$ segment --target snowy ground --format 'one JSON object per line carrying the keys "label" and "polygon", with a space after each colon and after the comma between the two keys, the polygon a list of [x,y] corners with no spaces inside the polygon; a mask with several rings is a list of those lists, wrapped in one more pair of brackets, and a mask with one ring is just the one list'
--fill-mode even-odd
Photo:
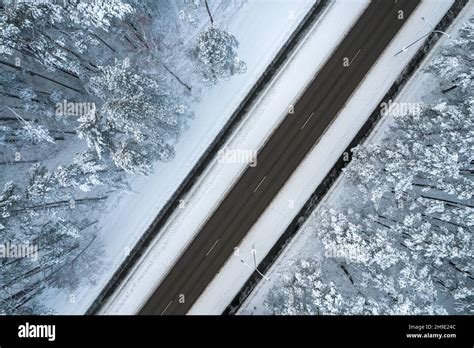
{"label": "snowy ground", "polygon": [[[154,173],[147,178],[139,177],[131,183],[131,194],[123,194],[110,202],[98,226],[99,236],[106,247],[102,256],[108,262],[99,282],[92,287],[83,287],[70,294],[59,291],[51,291],[45,294],[45,302],[60,314],[77,314],[85,311],[142,234],[147,228],[218,133],[236,108],[314,3],[313,0],[269,0],[261,1],[242,2],[236,13],[225,13],[226,22],[222,21],[223,15],[218,23],[234,34],[241,44],[238,50],[240,58],[247,63],[247,72],[222,82],[202,93],[202,98],[195,107],[195,118],[189,124],[189,128],[182,136],[176,147],[176,156],[172,162],[156,164]],[[166,239],[165,243],[174,243],[186,239],[178,235],[173,239]],[[218,6],[214,16],[219,17],[219,11],[226,11],[225,6]],[[158,264],[159,268],[165,270],[165,264]],[[172,251],[175,248],[164,248]]]}
{"label": "snowy ground", "polygon": [[[264,307],[264,302],[270,293],[272,288],[279,285],[279,276],[285,272],[294,272],[294,261],[299,259],[310,258],[316,259],[324,256],[323,245],[314,235],[315,220],[319,210],[323,205],[337,207],[344,199],[346,177],[341,175],[320,204],[316,208],[298,233],[273,265],[267,275],[271,280],[267,282],[260,282],[240,309],[239,314],[264,314],[268,313]],[[436,85],[433,76],[419,69],[412,77],[393,102],[427,102],[434,99],[435,94],[434,89]],[[366,139],[365,143],[375,143],[380,141],[388,127],[393,121],[393,116],[389,114],[380,121],[370,136]],[[456,32],[460,25],[474,14],[474,6],[470,2],[449,29],[448,33]],[[430,11],[425,1],[423,12],[430,13],[430,17],[424,16],[433,22],[440,18],[451,4],[446,2],[438,2],[438,8]],[[423,61],[427,62],[448,39],[444,35]],[[419,18],[423,16],[421,7],[412,19],[420,23]],[[357,115],[357,109],[352,110],[348,104],[347,111],[351,110],[351,115]],[[420,34],[425,31],[426,27],[421,26]],[[404,34],[404,42],[411,41]],[[417,36],[415,29],[410,35]]]}

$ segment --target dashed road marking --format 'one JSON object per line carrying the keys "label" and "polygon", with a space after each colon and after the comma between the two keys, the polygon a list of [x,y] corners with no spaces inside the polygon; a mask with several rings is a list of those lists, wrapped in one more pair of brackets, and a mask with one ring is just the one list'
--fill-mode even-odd
{"label": "dashed road marking", "polygon": [[208,251],[205,256],[207,257],[212,250],[219,241],[219,240],[218,238]]}
{"label": "dashed road marking", "polygon": [[173,302],[172,299],[161,313],[161,315],[163,315],[172,303]]}
{"label": "dashed road marking", "polygon": [[301,129],[302,130],[306,125],[312,117],[314,114],[314,112],[311,113],[311,114],[302,126]]}
{"label": "dashed road marking", "polygon": [[361,51],[361,49],[359,49],[356,54],[349,63],[348,65],[349,67],[352,63],[360,53]]}
{"label": "dashed road marking", "polygon": [[265,180],[267,177],[266,175],[257,186],[254,190],[253,193],[254,193],[258,190],[261,185]]}

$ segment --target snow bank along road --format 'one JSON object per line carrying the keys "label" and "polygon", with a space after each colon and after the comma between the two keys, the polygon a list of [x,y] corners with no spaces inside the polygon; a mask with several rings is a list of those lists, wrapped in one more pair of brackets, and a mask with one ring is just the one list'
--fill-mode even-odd
{"label": "snow bank along road", "polygon": [[257,166],[248,168],[184,252],[170,271],[142,308],[138,314],[185,314],[190,308],[232,253],[236,247],[306,155],[321,136],[386,47],[419,3],[413,0],[400,0],[396,1],[373,1],[368,7],[321,70],[303,95],[294,106],[294,113],[289,113],[257,155]]}

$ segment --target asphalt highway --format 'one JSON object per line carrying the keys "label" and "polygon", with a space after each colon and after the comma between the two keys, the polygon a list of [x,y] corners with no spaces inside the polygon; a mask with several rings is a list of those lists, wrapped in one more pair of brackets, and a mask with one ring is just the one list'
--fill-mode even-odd
{"label": "asphalt highway", "polygon": [[364,78],[364,77],[419,3],[419,0],[373,0],[317,74],[315,78],[294,106],[294,113],[288,114],[259,152],[256,166],[247,168],[212,215],[201,228],[198,234],[181,255],[173,267],[141,309],[138,314],[149,315],[175,315],[186,314],[224,264],[232,255],[234,250],[307,154],[317,142]]}

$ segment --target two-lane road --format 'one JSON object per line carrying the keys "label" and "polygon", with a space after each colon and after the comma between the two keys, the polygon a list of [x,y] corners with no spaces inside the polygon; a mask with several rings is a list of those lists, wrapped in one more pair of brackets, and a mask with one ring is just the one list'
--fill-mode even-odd
{"label": "two-lane road", "polygon": [[139,314],[185,314],[190,308],[232,254],[241,241],[307,154],[320,138],[364,78],[364,77],[419,3],[419,0],[373,0],[365,11],[318,73],[308,88],[295,105],[293,114],[288,114],[260,151],[256,168],[249,166],[196,236],[152,295],[141,309]]}

